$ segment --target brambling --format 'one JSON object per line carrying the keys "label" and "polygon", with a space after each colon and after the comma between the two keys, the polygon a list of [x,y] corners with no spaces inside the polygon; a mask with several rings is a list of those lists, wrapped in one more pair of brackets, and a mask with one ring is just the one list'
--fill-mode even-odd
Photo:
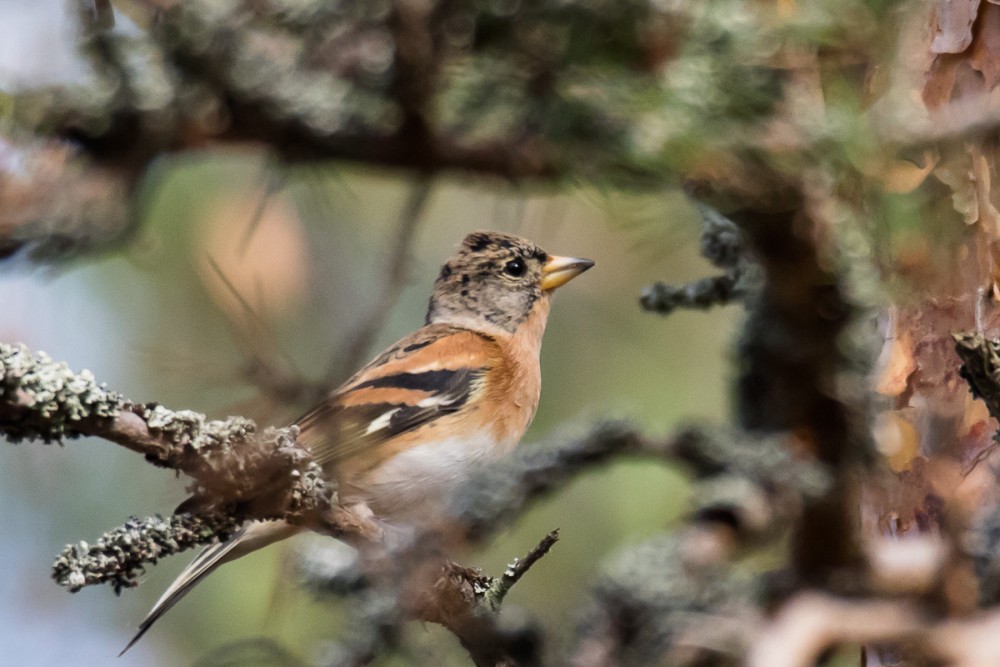
{"label": "brambling", "polygon": [[[337,483],[338,504],[386,525],[430,525],[446,495],[466,477],[474,464],[508,454],[521,439],[535,414],[540,392],[539,352],[554,290],[594,265],[592,260],[550,255],[528,240],[497,232],[475,232],[465,237],[457,253],[443,265],[435,282],[424,326],[385,350],[295,423],[300,429],[299,440]],[[230,541],[207,548],[183,571],[154,606],[125,650],[132,646],[155,621],[216,567],[302,530],[281,521],[247,523]]]}

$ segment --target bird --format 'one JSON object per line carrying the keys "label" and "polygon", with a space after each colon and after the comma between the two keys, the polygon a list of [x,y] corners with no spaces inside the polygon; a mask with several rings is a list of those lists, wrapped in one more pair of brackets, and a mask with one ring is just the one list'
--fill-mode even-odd
{"label": "bird", "polygon": [[[441,267],[433,286],[424,325],[382,352],[296,421],[298,438],[337,486],[338,504],[385,526],[418,526],[435,520],[449,491],[466,479],[474,465],[509,454],[521,440],[536,412],[541,390],[540,349],[554,291],[596,264],[590,259],[551,255],[527,239],[500,232],[480,231],[466,235],[454,255]],[[219,566],[295,534],[303,528],[280,521],[249,521],[230,540],[207,547],[185,568],[153,606],[122,654],[134,645],[162,615]]]}

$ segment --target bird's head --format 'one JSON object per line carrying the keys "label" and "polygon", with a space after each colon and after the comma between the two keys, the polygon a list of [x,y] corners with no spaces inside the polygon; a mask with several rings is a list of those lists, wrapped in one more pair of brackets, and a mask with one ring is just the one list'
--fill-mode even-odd
{"label": "bird's head", "polygon": [[537,301],[549,299],[554,290],[594,265],[592,260],[551,255],[526,239],[502,233],[480,231],[466,236],[456,254],[444,264],[436,281],[427,316],[427,323],[451,323],[500,329],[511,332],[530,315]]}

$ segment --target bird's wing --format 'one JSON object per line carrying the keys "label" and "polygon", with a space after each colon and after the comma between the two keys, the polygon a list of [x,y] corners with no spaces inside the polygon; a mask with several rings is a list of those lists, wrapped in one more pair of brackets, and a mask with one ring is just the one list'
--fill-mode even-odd
{"label": "bird's wing", "polygon": [[469,330],[443,325],[429,325],[402,340],[381,354],[338,389],[332,396],[296,421],[301,430],[300,441],[310,449],[319,464],[332,465],[376,447],[400,435],[460,409],[479,396],[486,373],[500,360],[501,347],[492,337]]}

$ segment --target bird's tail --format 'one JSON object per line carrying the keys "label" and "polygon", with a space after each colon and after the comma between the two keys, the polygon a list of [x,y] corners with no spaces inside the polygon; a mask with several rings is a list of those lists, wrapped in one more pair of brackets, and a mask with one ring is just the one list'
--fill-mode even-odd
{"label": "bird's tail", "polygon": [[246,524],[228,541],[207,547],[184,569],[154,605],[140,625],[137,633],[119,655],[123,655],[145,634],[154,623],[208,575],[220,566],[276,542],[290,537],[301,529],[282,521],[274,521],[266,522],[254,521]]}

